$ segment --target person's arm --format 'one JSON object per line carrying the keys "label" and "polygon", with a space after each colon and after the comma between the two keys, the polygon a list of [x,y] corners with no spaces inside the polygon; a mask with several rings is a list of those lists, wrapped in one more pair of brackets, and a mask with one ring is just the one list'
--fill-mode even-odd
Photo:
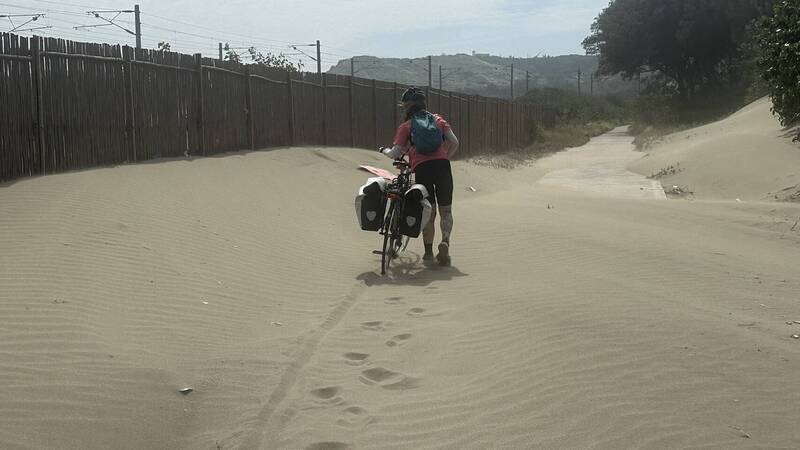
{"label": "person's arm", "polygon": [[408,149],[410,145],[410,124],[404,123],[399,126],[396,132],[392,147],[383,149],[382,151],[388,158],[396,159],[402,156]]}
{"label": "person's arm", "polygon": [[445,139],[448,143],[448,158],[451,159],[458,149],[460,144],[457,137],[453,132],[452,129],[448,129],[444,136]]}
{"label": "person's arm", "polygon": [[388,157],[394,159],[396,159],[403,155],[407,149],[407,146],[395,145],[392,147],[383,148],[382,153]]}

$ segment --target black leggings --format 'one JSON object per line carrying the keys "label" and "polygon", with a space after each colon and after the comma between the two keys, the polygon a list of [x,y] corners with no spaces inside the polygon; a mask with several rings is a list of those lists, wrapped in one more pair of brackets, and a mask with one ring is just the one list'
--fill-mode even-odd
{"label": "black leggings", "polygon": [[415,182],[424,185],[428,191],[429,195],[429,199],[432,204],[438,203],[441,206],[448,206],[452,205],[453,195],[453,180],[450,161],[446,159],[437,159],[420,163],[415,170]]}

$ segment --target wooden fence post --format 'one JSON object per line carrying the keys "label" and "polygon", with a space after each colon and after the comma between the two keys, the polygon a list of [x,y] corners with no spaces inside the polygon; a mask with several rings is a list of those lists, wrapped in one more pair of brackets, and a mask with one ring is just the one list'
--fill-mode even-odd
{"label": "wooden fence post", "polygon": [[497,99],[494,103],[494,122],[495,126],[494,141],[494,146],[495,150],[503,148],[501,143],[502,135],[503,134],[499,128],[500,118],[500,108],[501,100]]}
{"label": "wooden fence post", "polygon": [[372,78],[372,91],[373,129],[373,149],[377,149],[378,145],[378,125],[377,102],[377,95],[376,80]]}
{"label": "wooden fence post", "polygon": [[325,73],[321,73],[322,103],[322,145],[325,146],[327,145],[327,113],[328,109],[327,104],[327,78]]}
{"label": "wooden fence post", "polygon": [[133,76],[132,48],[126,45],[123,49],[123,57],[125,61],[124,67],[127,71],[128,75],[126,81],[124,90],[125,90],[124,96],[128,107],[127,115],[129,116],[128,124],[131,140],[129,159],[137,163],[137,153],[138,147],[136,128],[134,100],[135,102]]}
{"label": "wooden fence post", "polygon": [[[450,116],[454,115],[453,114],[453,92],[451,91],[449,91],[448,102],[448,115]],[[452,119],[451,117],[449,118]]]}
{"label": "wooden fence post", "polygon": [[294,106],[293,85],[292,72],[287,70],[287,83],[288,95],[289,117],[289,124],[290,144],[291,146],[295,145],[295,135],[294,131],[295,123],[294,110],[295,112]]}
{"label": "wooden fence post", "polygon": [[471,122],[472,96],[466,96],[467,107],[466,118],[467,142],[466,149],[467,155],[471,155],[473,147],[473,136]]}
{"label": "wooden fence post", "polygon": [[354,106],[354,80],[351,75],[349,78],[349,119],[350,129],[351,147],[355,149],[355,129]]}
{"label": "wooden fence post", "polygon": [[249,64],[244,66],[246,81],[246,110],[247,108],[246,124],[248,132],[248,142],[251,151],[255,149],[254,123],[253,106],[252,79]]}
{"label": "wooden fence post", "polygon": [[46,175],[46,152],[44,139],[43,108],[43,70],[42,49],[43,39],[35,35],[32,39],[32,57],[31,62],[35,85],[34,89],[36,97],[36,107],[37,129],[36,138],[39,151],[42,175]]}
{"label": "wooden fence post", "polygon": [[514,104],[512,98],[507,105],[506,109],[507,131],[507,135],[506,142],[507,150],[509,150],[514,146],[512,138],[513,134],[513,121],[514,113],[513,115]]}
{"label": "wooden fence post", "polygon": [[203,79],[204,72],[202,66],[202,55],[198,53],[194,55],[195,59],[195,63],[198,82],[198,112],[197,127],[199,135],[198,141],[201,154],[205,156],[206,154],[205,130],[204,123],[205,119],[204,114],[204,77]]}
{"label": "wooden fence post", "polygon": [[476,119],[476,124],[480,134],[480,144],[477,150],[480,152],[487,149],[487,137],[489,136],[490,128],[487,111],[487,101],[479,96],[477,100],[479,109],[479,113]]}
{"label": "wooden fence post", "polygon": [[[463,110],[462,105],[462,101],[461,97],[457,97],[458,108],[459,126],[463,126],[465,122],[465,120],[462,111]],[[466,150],[466,146],[467,144],[468,138],[463,142],[464,146],[464,150]],[[466,137],[462,137],[463,140]],[[459,132],[461,131],[460,129]]]}

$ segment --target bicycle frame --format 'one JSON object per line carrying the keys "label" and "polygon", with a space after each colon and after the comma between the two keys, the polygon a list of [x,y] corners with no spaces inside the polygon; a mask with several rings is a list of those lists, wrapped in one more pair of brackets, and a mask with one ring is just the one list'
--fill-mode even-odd
{"label": "bicycle frame", "polygon": [[[405,159],[405,154],[394,160],[393,165],[401,170],[399,174],[389,185],[388,189],[384,195],[387,200],[387,210],[383,226],[380,232],[384,237],[384,242],[382,254],[381,272],[384,276],[390,263],[404,247],[402,242],[403,238],[399,230],[399,220],[405,204],[404,195],[413,183],[412,178],[412,174],[409,163]],[[410,238],[406,238],[405,246],[407,247]]]}

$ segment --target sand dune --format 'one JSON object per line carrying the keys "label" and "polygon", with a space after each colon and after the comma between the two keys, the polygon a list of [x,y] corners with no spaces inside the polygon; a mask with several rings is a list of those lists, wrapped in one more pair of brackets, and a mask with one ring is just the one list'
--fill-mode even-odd
{"label": "sand dune", "polygon": [[[307,449],[386,448],[795,448],[800,437],[796,424],[800,401],[800,342],[790,335],[800,333],[800,315],[797,259],[800,252],[800,208],[796,204],[713,200],[659,201],[652,195],[624,195],[651,186],[646,178],[623,171],[628,155],[603,139],[590,144],[606,150],[567,152],[514,171],[458,163],[452,268],[423,268],[416,241],[388,277],[378,276],[378,235],[358,231],[351,198],[366,175],[353,169],[361,163],[390,167],[374,153],[361,150],[294,148],[187,161],[168,161],[27,179],[0,188],[0,448],[185,448],[189,449],[272,448]],[[576,170],[605,151],[616,154],[616,163],[602,162],[604,187],[594,192],[591,183],[574,182]]]}
{"label": "sand dune", "polygon": [[755,102],[724,120],[701,127],[669,135],[660,142],[646,150],[647,156],[630,165],[631,170],[646,175],[656,174],[670,168],[660,180],[666,187],[679,186],[682,190],[692,192],[695,198],[736,200],[764,200],[783,199],[800,191],[800,150],[797,145],[791,142],[792,131],[782,127],[777,118],[770,113],[772,103],[768,98]]}

